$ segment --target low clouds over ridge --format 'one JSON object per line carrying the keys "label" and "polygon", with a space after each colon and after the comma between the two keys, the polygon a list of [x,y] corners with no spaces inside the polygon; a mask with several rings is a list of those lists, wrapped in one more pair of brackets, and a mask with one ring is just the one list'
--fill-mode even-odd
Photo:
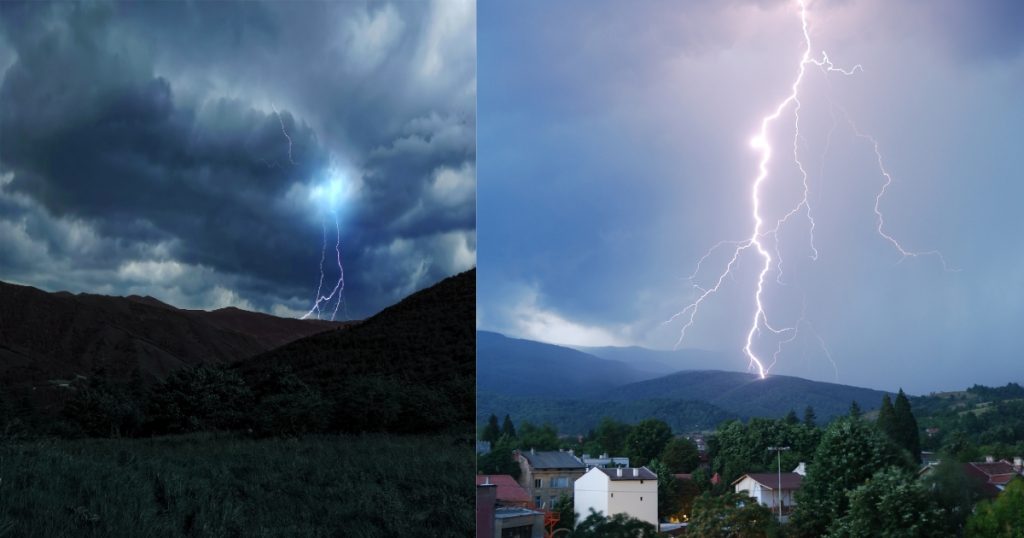
{"label": "low clouds over ridge", "polygon": [[309,192],[327,180],[341,182],[348,198],[338,208],[349,314],[366,317],[408,293],[475,264],[475,17],[471,3],[444,2],[437,5],[275,4],[2,4],[0,12],[0,169],[0,278],[55,290],[148,294],[183,307],[212,308],[231,305],[279,313],[296,313],[308,308],[317,283],[324,218],[331,237],[334,225],[328,213],[309,201]]}

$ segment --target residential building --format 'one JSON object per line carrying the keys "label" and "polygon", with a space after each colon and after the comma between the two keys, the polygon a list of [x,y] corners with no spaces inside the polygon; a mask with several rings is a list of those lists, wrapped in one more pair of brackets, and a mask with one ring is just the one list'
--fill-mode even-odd
{"label": "residential building", "polygon": [[795,494],[800,488],[803,477],[800,473],[793,472],[785,473],[748,473],[735,480],[732,484],[736,493],[744,493],[752,497],[760,504],[769,508],[783,522],[787,522],[796,504]]}
{"label": "residential building", "polygon": [[550,509],[562,494],[571,496],[573,492],[573,483],[586,472],[586,466],[570,451],[531,451],[516,451],[515,456],[520,466],[521,471],[519,483],[529,494],[534,507]]}
{"label": "residential building", "polygon": [[975,477],[983,483],[983,492],[987,495],[994,497],[1002,491],[1011,480],[1021,478],[1024,474],[1024,463],[1020,457],[1014,458],[1014,463],[1004,460],[996,461],[991,457],[987,457],[985,462],[972,462],[963,464],[966,475]]}
{"label": "residential building", "polygon": [[658,525],[658,488],[657,475],[646,467],[634,468],[606,468],[596,467],[591,469],[574,483],[574,510],[578,513],[581,520],[586,518],[592,509],[607,516],[623,513],[631,517],[651,523],[656,529]]}
{"label": "residential building", "polygon": [[495,486],[496,492],[494,503],[499,506],[517,506],[526,508],[531,506],[531,499],[529,493],[510,475],[476,475],[476,482],[477,486],[488,485]]}
{"label": "residential building", "polygon": [[544,512],[520,507],[500,507],[495,510],[493,533],[493,538],[544,538]]}
{"label": "residential building", "polygon": [[595,467],[629,467],[629,458],[620,456],[621,457],[610,456],[607,454],[602,454],[596,457],[593,457],[588,454],[583,454],[580,458],[588,470]]}

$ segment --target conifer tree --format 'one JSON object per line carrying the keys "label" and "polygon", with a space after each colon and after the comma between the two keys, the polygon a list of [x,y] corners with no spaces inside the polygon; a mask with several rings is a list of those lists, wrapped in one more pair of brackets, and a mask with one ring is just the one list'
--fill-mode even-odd
{"label": "conifer tree", "polygon": [[481,440],[489,442],[493,444],[496,443],[500,436],[500,431],[497,417],[493,414],[491,414],[486,425],[483,430],[480,436]]}
{"label": "conifer tree", "polygon": [[512,421],[511,422],[510,415],[506,414],[502,425],[501,432],[501,436],[508,436],[509,438],[513,438],[517,437],[516,431]]}
{"label": "conifer tree", "polygon": [[920,463],[920,440],[917,422],[913,414],[909,400],[901,388],[897,395],[894,405],[894,431],[893,440],[900,446],[909,451],[915,462]]}
{"label": "conifer tree", "polygon": [[850,407],[849,414],[852,418],[859,419],[862,415],[862,411],[859,405],[856,400],[853,400]]}
{"label": "conifer tree", "polygon": [[816,427],[816,416],[814,410],[812,406],[808,405],[805,409],[804,414],[804,424],[810,428]]}

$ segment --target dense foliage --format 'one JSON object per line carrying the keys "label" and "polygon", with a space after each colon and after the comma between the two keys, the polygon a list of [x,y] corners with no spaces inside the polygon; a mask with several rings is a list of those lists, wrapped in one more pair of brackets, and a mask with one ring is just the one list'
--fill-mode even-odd
{"label": "dense foliage", "polygon": [[948,534],[944,516],[931,493],[911,472],[899,467],[889,467],[876,472],[869,480],[849,493],[849,511],[832,524],[828,536],[832,538],[871,538],[882,536],[893,538],[930,538]]}
{"label": "dense foliage", "polygon": [[966,533],[967,538],[1024,538],[1024,480],[1019,478],[1010,482],[1005,489],[995,500],[980,502],[975,513],[967,520]]}
{"label": "dense foliage", "polygon": [[783,470],[790,471],[800,463],[812,461],[821,433],[819,429],[800,423],[794,424],[787,420],[751,419],[747,424],[735,421],[723,423],[708,441],[713,456],[712,470],[719,473],[724,483],[728,484],[746,472],[776,471],[779,466],[778,454],[768,451],[768,447],[787,446],[791,449],[781,453],[781,466]]}
{"label": "dense foliage", "polygon": [[992,388],[976,385],[965,391],[936,394],[913,398],[912,403],[922,431],[921,443],[924,450],[949,452],[961,461],[976,461],[985,456],[993,456],[998,459],[1024,455],[1024,388],[1014,382],[1004,386]]}
{"label": "dense foliage", "polygon": [[833,422],[823,433],[796,498],[797,505],[793,517],[792,523],[799,536],[816,537],[824,535],[831,524],[847,514],[850,506],[847,492],[865,483],[879,470],[893,466],[906,469],[913,469],[912,461],[885,435],[868,422],[851,418],[843,418]]}
{"label": "dense foliage", "polygon": [[592,512],[577,525],[570,535],[570,538],[655,538],[659,535],[654,525],[638,519],[633,518],[621,513],[606,518],[603,514]]}
{"label": "dense foliage", "polygon": [[3,480],[0,498],[0,535],[30,538],[68,537],[287,536],[321,537],[336,536],[390,537],[395,536],[471,536],[474,525],[472,471],[466,464],[472,456],[472,448],[450,435],[400,437],[376,434],[357,436],[311,436],[304,439],[250,439],[227,434],[193,434],[153,439],[101,439],[24,441],[0,444],[0,476]]}
{"label": "dense foliage", "polygon": [[774,516],[767,507],[761,505],[754,499],[743,494],[729,492],[722,495],[716,496],[706,493],[700,496],[694,501],[693,514],[688,527],[688,533],[705,538],[765,538],[778,535],[778,525]]}

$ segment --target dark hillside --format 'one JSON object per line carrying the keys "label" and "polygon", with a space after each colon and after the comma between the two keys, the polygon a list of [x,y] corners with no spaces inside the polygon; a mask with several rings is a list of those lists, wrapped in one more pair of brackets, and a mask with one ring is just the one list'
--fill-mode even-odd
{"label": "dark hillside", "polygon": [[318,388],[334,405],[333,427],[342,431],[430,431],[455,426],[473,428],[475,361],[475,269],[452,277],[412,295],[372,317],[347,329],[332,330],[299,340],[233,366],[247,379],[254,383],[285,367],[303,381]]}

